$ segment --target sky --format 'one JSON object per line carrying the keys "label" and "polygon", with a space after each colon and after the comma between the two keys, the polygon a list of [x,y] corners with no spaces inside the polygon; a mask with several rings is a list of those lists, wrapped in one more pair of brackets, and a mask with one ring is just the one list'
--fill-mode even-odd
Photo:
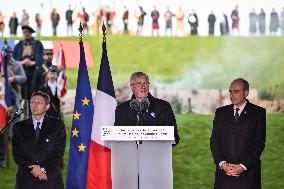
{"label": "sky", "polygon": [[[66,29],[65,12],[67,9],[69,3],[75,10],[79,10],[84,6],[90,15],[90,23],[94,23],[94,17],[92,16],[97,8],[101,5],[110,5],[116,12],[116,17],[114,22],[118,30],[122,30],[123,26],[121,18],[123,10],[123,6],[126,5],[130,12],[129,25],[130,30],[136,31],[136,21],[134,17],[134,11],[140,4],[148,14],[145,19],[144,31],[144,35],[151,35],[151,22],[150,13],[154,5],[155,5],[160,12],[160,19],[159,21],[161,30],[160,33],[164,35],[164,29],[165,25],[163,15],[168,5],[174,13],[181,5],[185,13],[185,30],[189,32],[189,27],[186,21],[190,10],[194,8],[199,18],[199,34],[205,36],[208,32],[208,28],[207,17],[211,10],[213,10],[217,17],[217,21],[215,26],[217,31],[215,35],[219,35],[219,19],[222,12],[224,12],[229,16],[235,5],[239,5],[240,23],[240,34],[244,36],[248,35],[249,22],[248,17],[249,13],[254,7],[258,13],[260,8],[264,8],[267,15],[266,22],[268,27],[270,17],[269,15],[272,8],[275,8],[279,15],[284,5],[284,0],[197,0],[199,1],[193,0],[23,0],[0,0],[0,10],[5,16],[5,23],[8,25],[10,15],[15,11],[20,21],[22,14],[22,9],[25,8],[30,16],[30,24],[35,30],[35,13],[40,12],[43,18],[43,22],[42,35],[49,36],[52,34],[51,23],[49,19],[49,15],[52,8],[56,8],[58,11],[61,17],[58,28],[58,36],[66,36]],[[74,28],[75,33],[77,36],[78,21],[76,21]],[[9,31],[7,26],[4,35],[8,36]],[[19,29],[18,31],[19,35],[21,33]]]}

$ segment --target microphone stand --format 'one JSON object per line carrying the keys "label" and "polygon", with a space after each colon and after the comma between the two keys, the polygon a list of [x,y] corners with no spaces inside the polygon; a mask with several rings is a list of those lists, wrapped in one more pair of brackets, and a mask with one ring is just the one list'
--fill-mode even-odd
{"label": "microphone stand", "polygon": [[[139,144],[142,144],[142,141],[137,140],[136,142],[137,148],[137,162],[138,166],[137,164],[138,170],[138,184],[137,182],[138,186],[138,189],[139,189],[139,184],[140,186],[139,181]],[[139,126],[139,124],[141,113],[140,107],[139,106],[139,111],[137,113],[137,119],[136,126]]]}
{"label": "microphone stand", "polygon": [[22,113],[15,113],[11,119],[6,123],[5,127],[2,128],[0,132],[0,137],[2,135],[9,126],[11,122],[12,122]]}

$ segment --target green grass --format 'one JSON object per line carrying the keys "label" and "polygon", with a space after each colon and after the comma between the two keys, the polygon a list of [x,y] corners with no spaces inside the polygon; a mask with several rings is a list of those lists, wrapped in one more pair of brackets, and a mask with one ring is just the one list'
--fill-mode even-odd
{"label": "green grass", "polygon": [[[113,80],[116,85],[127,82],[131,73],[138,70],[144,71],[148,73],[153,84],[157,82],[178,82],[183,89],[187,88],[191,89],[204,88],[227,88],[232,79],[239,77],[245,77],[250,83],[252,88],[263,89],[270,89],[278,85],[276,93],[276,97],[284,98],[284,79],[283,75],[284,65],[284,55],[283,51],[284,47],[284,37],[257,37],[253,38],[247,37],[234,37],[230,36],[222,37],[156,37],[116,36],[107,36],[107,43],[108,55],[111,66]],[[92,87],[96,87],[102,48],[101,49],[102,36],[86,36],[82,39],[89,42],[94,64],[94,68],[89,70]],[[68,69],[69,83],[69,88],[75,88],[77,77],[77,69]],[[41,37],[40,40],[78,40],[80,37]]]}
{"label": "green grass", "polygon": [[[252,88],[263,89],[273,88],[278,84],[277,97],[284,97],[284,78],[282,73],[284,69],[284,55],[283,51],[284,45],[284,38],[276,37],[260,37],[256,38],[240,37],[185,37],[177,38],[161,37],[157,38],[147,37],[108,36],[107,43],[108,55],[115,85],[127,82],[131,73],[138,70],[144,71],[150,75],[152,83],[159,82],[182,82],[181,88],[227,88],[231,80],[238,77],[243,77],[248,79]],[[101,37],[90,36],[84,39],[89,42],[94,61],[94,68],[89,70],[92,86],[95,87],[97,80],[101,55]],[[77,69],[68,69],[70,81],[70,87],[75,88],[77,76]]]}
{"label": "green grass", "polygon": [[[174,181],[174,189],[206,189],[213,188],[214,176],[214,165],[209,146],[209,139],[211,134],[212,122],[213,117],[210,115],[186,114],[188,115],[177,115],[177,119],[178,127],[181,139],[181,143],[173,149]],[[284,188],[284,162],[284,150],[283,146],[284,142],[284,128],[283,126],[284,118],[283,114],[272,114],[267,116],[267,138],[266,147],[262,156],[262,183],[264,189],[273,189]],[[11,160],[11,165],[10,169],[0,169],[0,189],[10,189],[14,188],[15,182],[16,166],[12,158]],[[64,156],[65,166],[63,170],[64,179],[65,181],[67,167],[69,148],[69,137],[67,137],[67,145],[66,152]],[[70,116],[65,118],[67,129],[67,135],[70,136],[71,118]]]}

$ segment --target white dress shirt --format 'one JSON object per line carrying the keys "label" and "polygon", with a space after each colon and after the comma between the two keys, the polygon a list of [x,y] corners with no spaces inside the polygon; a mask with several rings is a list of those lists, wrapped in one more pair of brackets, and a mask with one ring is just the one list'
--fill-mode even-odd
{"label": "white dress shirt", "polygon": [[44,117],[39,120],[36,120],[32,115],[34,129],[36,130],[37,124],[37,122],[40,122],[39,128],[41,129]]}
{"label": "white dress shirt", "polygon": [[52,82],[48,81],[48,85],[50,88],[53,96],[54,96],[58,95],[56,93],[57,83],[56,82]]}
{"label": "white dress shirt", "polygon": [[[244,104],[243,104],[239,107],[238,107],[234,105],[234,117],[236,113],[236,108],[239,108],[238,112],[239,116],[240,116],[245,107],[247,103],[247,102],[246,100]],[[222,166],[224,163],[228,163],[226,161],[222,161],[219,163],[219,167],[222,168]],[[247,169],[243,164],[239,164],[244,168],[242,169],[247,170]]]}
{"label": "white dress shirt", "polygon": [[239,117],[240,116],[245,107],[247,103],[247,102],[246,100],[244,104],[243,104],[239,107],[238,107],[234,105],[234,116],[236,112],[236,108],[239,108],[238,115],[239,113]]}

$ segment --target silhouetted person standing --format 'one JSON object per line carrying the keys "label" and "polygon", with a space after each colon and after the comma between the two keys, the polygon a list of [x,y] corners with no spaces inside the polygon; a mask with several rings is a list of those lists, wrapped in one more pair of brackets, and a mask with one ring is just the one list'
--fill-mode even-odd
{"label": "silhouetted person standing", "polygon": [[129,12],[126,6],[124,6],[124,12],[122,18],[123,23],[124,25],[123,34],[128,35],[128,26]]}
{"label": "silhouetted person standing", "polygon": [[168,35],[168,31],[170,31],[170,36],[172,36],[172,17],[175,15],[171,12],[173,11],[170,11],[169,7],[167,7],[167,11],[164,13],[165,23],[165,33],[166,37]]}
{"label": "silhouetted person standing", "polygon": [[60,18],[60,17],[55,8],[53,8],[53,9],[50,16],[51,22],[52,22],[53,36],[56,36],[57,34],[57,28]]}
{"label": "silhouetted person standing", "polygon": [[258,20],[257,15],[254,8],[253,10],[252,8],[252,10],[249,15],[249,34],[253,36],[254,35],[257,33],[257,18]]}
{"label": "silhouetted person standing", "polygon": [[147,14],[140,5],[139,8],[139,9],[135,11],[135,16],[137,20],[137,30],[136,34],[138,35],[142,35],[144,22],[144,18]]}
{"label": "silhouetted person standing", "polygon": [[10,34],[12,36],[16,36],[17,34],[17,30],[19,23],[18,24],[18,19],[15,12],[14,11],[11,17],[9,22]]}
{"label": "silhouetted person standing", "polygon": [[284,34],[284,8],[283,6],[280,18],[280,22],[281,32],[282,37]]}
{"label": "silhouetted person standing", "polygon": [[224,13],[223,13],[220,23],[220,31],[221,35],[228,35],[229,33],[229,29],[228,18],[226,14]]}
{"label": "silhouetted person standing", "polygon": [[88,24],[90,17],[89,19],[89,14],[87,13],[85,8],[83,8],[84,21],[83,26],[84,31],[88,34],[89,34],[89,29]]}
{"label": "silhouetted person standing", "polygon": [[72,37],[73,33],[73,9],[72,11],[71,6],[69,3],[68,8],[68,9],[65,14],[65,18],[67,23],[67,34],[69,37],[70,33]]}
{"label": "silhouetted person standing", "polygon": [[273,7],[271,14],[270,15],[270,26],[269,24],[270,35],[276,35],[277,32],[279,27],[279,18],[278,14]]}
{"label": "silhouetted person standing", "polygon": [[259,24],[258,22],[259,27],[259,31],[260,35],[265,35],[266,27],[266,15],[263,8],[262,7],[258,16],[258,20]]}
{"label": "silhouetted person standing", "polygon": [[215,24],[216,20],[216,16],[215,16],[213,11],[212,10],[209,16],[208,15],[209,30],[209,35],[214,35]]}
{"label": "silhouetted person standing", "polygon": [[26,26],[29,25],[29,14],[25,11],[27,10],[23,9],[23,12],[21,20],[21,24],[22,26]]}
{"label": "silhouetted person standing", "polygon": [[35,18],[37,29],[37,35],[40,36],[41,34],[42,23],[42,19],[40,15],[40,13],[37,13]]}
{"label": "silhouetted person standing", "polygon": [[188,19],[188,23],[190,24],[191,34],[192,35],[198,35],[198,19],[197,14],[196,14],[194,9],[192,9],[192,13],[190,13]]}
{"label": "silhouetted person standing", "polygon": [[184,11],[183,11],[181,6],[180,6],[175,15],[176,17],[176,35],[179,36],[177,35],[182,35],[182,37],[185,33],[184,28],[184,15],[185,17]]}
{"label": "silhouetted person standing", "polygon": [[240,28],[239,23],[240,19],[238,10],[238,6],[236,5],[234,10],[233,10],[231,14],[232,24],[232,29],[233,35],[235,31],[237,31],[239,36],[240,32]]}
{"label": "silhouetted person standing", "polygon": [[157,9],[156,10],[156,6],[154,6],[154,8],[152,12],[151,11],[152,23],[152,36],[154,35],[154,31],[156,31],[158,37],[159,35],[159,25],[158,21],[159,17],[159,13]]}

